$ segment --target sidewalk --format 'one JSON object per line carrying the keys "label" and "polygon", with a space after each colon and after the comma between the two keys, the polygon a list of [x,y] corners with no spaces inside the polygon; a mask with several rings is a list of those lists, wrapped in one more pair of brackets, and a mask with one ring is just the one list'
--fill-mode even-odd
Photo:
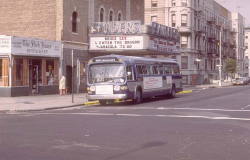
{"label": "sidewalk", "polygon": [[198,90],[203,89],[214,88],[218,88],[230,86],[232,86],[232,83],[230,82],[222,82],[222,86],[220,87],[219,84],[215,83],[216,84],[211,84],[197,85],[183,85],[184,90]]}
{"label": "sidewalk", "polygon": [[15,97],[0,97],[0,112],[19,111],[34,111],[45,110],[61,108],[65,108],[83,105],[87,100],[85,95],[87,94],[83,93],[81,94],[74,94],[74,103],[72,103],[72,96],[70,95],[62,95],[64,96],[56,95],[43,95],[33,96]]}

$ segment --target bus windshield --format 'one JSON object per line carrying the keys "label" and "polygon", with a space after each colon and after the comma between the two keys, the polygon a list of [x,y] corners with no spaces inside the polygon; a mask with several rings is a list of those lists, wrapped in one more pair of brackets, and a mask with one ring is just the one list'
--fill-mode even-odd
{"label": "bus windshield", "polygon": [[90,65],[89,70],[89,83],[124,83],[125,81],[125,68],[123,64],[115,63],[111,63],[113,64],[94,64]]}

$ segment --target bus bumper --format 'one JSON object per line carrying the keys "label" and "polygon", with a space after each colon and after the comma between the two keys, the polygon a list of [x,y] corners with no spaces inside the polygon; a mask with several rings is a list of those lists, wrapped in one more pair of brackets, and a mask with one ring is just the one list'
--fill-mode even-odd
{"label": "bus bumper", "polygon": [[127,99],[128,98],[127,94],[114,94],[112,95],[87,95],[87,99],[90,100],[108,100],[123,99]]}

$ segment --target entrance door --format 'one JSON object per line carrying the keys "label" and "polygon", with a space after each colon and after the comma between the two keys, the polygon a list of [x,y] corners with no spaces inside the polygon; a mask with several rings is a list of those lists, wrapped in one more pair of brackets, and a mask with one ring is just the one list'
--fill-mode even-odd
{"label": "entrance door", "polygon": [[39,92],[39,84],[41,81],[41,60],[30,60],[30,74],[29,78],[30,84],[30,93],[33,94],[38,94]]}
{"label": "entrance door", "polygon": [[72,91],[72,67],[70,66],[66,66],[66,84],[67,92],[71,93]]}

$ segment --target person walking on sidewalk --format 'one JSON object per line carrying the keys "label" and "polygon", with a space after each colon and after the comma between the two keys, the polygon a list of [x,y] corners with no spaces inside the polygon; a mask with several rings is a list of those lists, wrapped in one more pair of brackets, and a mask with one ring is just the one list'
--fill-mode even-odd
{"label": "person walking on sidewalk", "polygon": [[66,80],[65,76],[62,76],[59,83],[59,87],[60,95],[65,95],[66,93]]}

